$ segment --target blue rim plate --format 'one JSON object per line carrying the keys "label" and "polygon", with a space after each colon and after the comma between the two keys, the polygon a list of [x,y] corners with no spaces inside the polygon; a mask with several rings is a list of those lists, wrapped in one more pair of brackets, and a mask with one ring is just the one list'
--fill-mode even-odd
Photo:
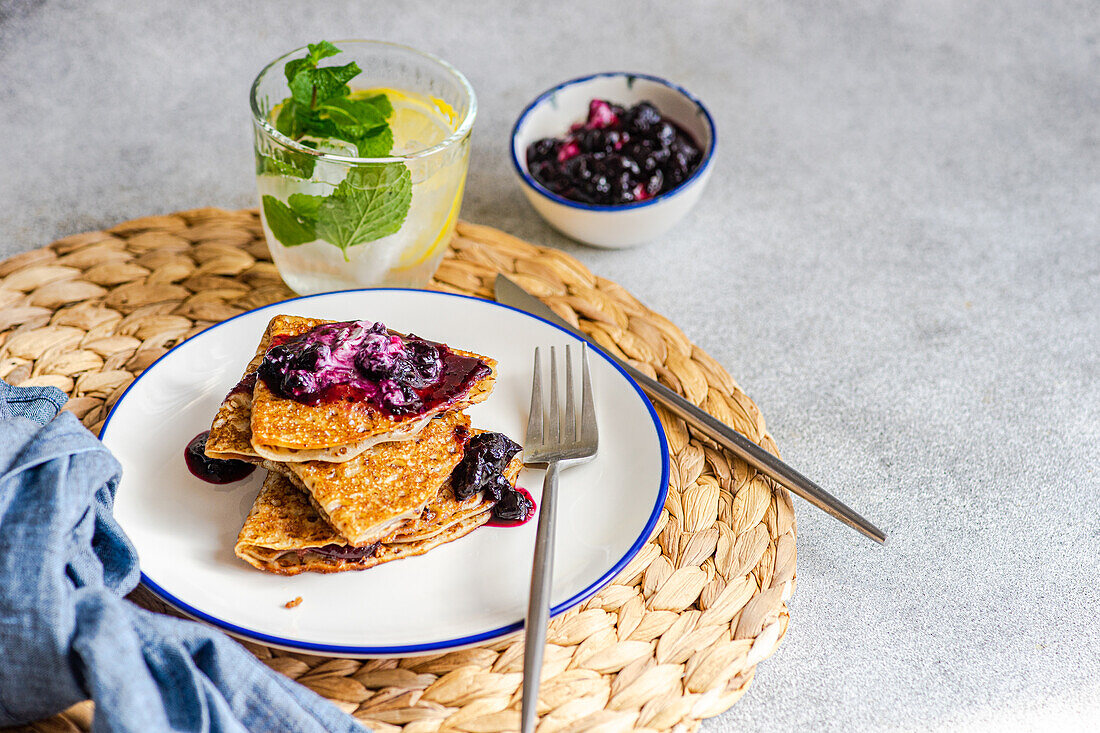
{"label": "blue rim plate", "polygon": [[[469,411],[475,426],[498,430],[521,441],[526,421],[533,345],[576,343],[579,339],[557,325],[502,304],[457,294],[401,289],[367,289],[305,296],[246,312],[214,326],[169,351],[134,380],[110,412],[100,436],[124,466],[114,513],[142,557],[142,582],[164,600],[186,614],[244,639],[293,650],[352,656],[382,656],[422,654],[464,647],[503,637],[522,628],[535,521],[517,529],[483,528],[421,556],[388,563],[366,571],[284,577],[261,572],[232,556],[236,534],[262,481],[263,469],[240,483],[218,488],[191,477],[183,461],[183,448],[193,435],[207,428],[224,394],[236,383],[270,317],[279,313],[338,319],[374,318],[396,328],[498,358],[499,377],[492,397]],[[564,473],[559,508],[553,615],[559,614],[594,595],[628,565],[651,535],[664,504],[669,475],[668,444],[655,410],[635,383],[602,351],[593,347],[592,372],[602,442],[597,460]],[[519,480],[537,497],[542,473],[525,469]],[[300,595],[304,601],[291,610],[282,605]]]}

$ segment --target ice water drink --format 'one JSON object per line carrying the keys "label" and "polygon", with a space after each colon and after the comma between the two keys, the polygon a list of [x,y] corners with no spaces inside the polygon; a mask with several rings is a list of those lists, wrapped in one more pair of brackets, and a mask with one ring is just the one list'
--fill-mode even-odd
{"label": "ice water drink", "polygon": [[[424,89],[390,86],[347,87],[341,94],[317,81],[312,94],[299,93],[297,101],[288,95],[286,83],[258,101],[254,87],[254,111],[258,111],[255,140],[257,180],[263,226],[273,260],[286,283],[297,293],[306,294],[373,286],[424,287],[436,269],[453,234],[460,209],[469,157],[469,133],[474,107],[472,93],[462,96],[469,84],[424,84],[424,72],[406,68]],[[342,42],[341,51],[360,50],[354,57],[365,67],[355,80],[364,79],[378,60],[353,45],[381,46],[367,50],[412,55],[411,63],[426,63],[422,54],[402,47],[370,42]],[[402,74],[391,71],[380,75],[392,79]],[[316,102],[318,94],[330,94],[327,101]],[[332,60],[341,63],[343,52]]]}

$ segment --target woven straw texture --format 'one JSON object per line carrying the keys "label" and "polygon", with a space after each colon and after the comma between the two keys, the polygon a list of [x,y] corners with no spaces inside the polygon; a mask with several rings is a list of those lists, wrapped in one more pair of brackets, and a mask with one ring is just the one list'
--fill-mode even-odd
{"label": "woven straw texture", "polygon": [[[696,730],[701,719],[725,711],[745,693],[757,664],[775,651],[788,625],[787,601],[795,585],[795,522],[789,493],[719,449],[658,407],[669,441],[672,462],[668,498],[654,535],[627,569],[595,597],[550,622],[541,694],[539,731]],[[16,385],[54,385],[71,395],[67,408],[95,432],[132,379],[175,344],[226,318],[291,296],[270,260],[256,212],[203,209],[129,221],[107,230],[78,234],[0,263],[0,377]],[[496,273],[503,271],[606,349],[659,380],[775,453],[760,412],[731,376],[668,320],[649,310],[616,283],[600,278],[560,251],[538,247],[488,227],[461,222],[448,254],[436,274],[432,288],[490,298]],[[514,636],[487,646],[428,657],[357,660],[319,657],[247,645],[263,662],[321,694],[378,731],[505,731],[518,729],[523,637]],[[32,727],[44,731],[83,731],[91,727],[90,701]]]}

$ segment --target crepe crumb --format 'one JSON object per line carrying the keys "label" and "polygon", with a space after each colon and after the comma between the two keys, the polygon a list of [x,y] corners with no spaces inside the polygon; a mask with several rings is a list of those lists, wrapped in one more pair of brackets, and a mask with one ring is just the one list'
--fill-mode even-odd
{"label": "crepe crumb", "polygon": [[301,604],[303,599],[299,596],[289,601],[284,604],[284,608],[289,609],[295,608]]}

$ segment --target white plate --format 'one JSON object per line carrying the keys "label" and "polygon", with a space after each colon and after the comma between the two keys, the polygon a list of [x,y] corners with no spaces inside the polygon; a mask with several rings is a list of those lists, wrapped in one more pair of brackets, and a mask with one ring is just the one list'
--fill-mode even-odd
{"label": "white plate", "polygon": [[[365,571],[283,577],[259,571],[233,556],[235,538],[263,480],[263,469],[240,483],[214,487],[190,475],[182,458],[187,442],[208,427],[224,395],[239,379],[270,317],[281,313],[340,320],[379,320],[396,329],[492,356],[499,361],[499,376],[492,397],[468,411],[475,426],[500,431],[522,443],[528,412],[533,348],[578,342],[574,335],[536,317],[489,301],[425,291],[379,289],[338,292],[300,298],[245,313],[189,339],[148,368],[116,404],[101,435],[124,467],[114,514],[139,551],[143,582],[163,599],[188,614],[241,637],[284,648],[349,656],[408,655],[457,648],[504,636],[520,628],[526,607],[536,520],[518,528],[483,528],[419,557],[392,562]],[[553,613],[559,613],[588,598],[620,572],[648,538],[664,505],[669,469],[667,444],[656,414],[637,386],[604,355],[593,349],[590,362],[600,436],[598,458],[562,474],[553,583]],[[524,469],[518,482],[539,497],[542,471]],[[294,609],[283,604],[299,596],[304,600]]]}

